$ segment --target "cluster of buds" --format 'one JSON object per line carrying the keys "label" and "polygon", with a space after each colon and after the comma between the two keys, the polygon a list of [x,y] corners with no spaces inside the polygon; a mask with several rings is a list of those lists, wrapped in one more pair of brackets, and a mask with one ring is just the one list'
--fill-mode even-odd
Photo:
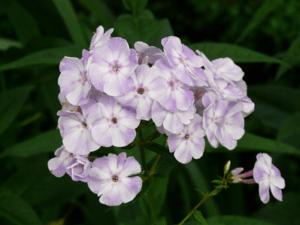
{"label": "cluster of buds", "polygon": [[142,179],[138,176],[131,176],[141,172],[141,165],[132,157],[126,158],[125,152],[118,155],[110,154],[91,162],[89,154],[101,147],[124,147],[133,142],[136,136],[136,129],[139,125],[141,120],[153,120],[159,132],[168,136],[167,142],[170,150],[178,161],[184,164],[190,162],[193,158],[198,159],[203,155],[205,144],[204,135],[215,149],[220,144],[231,150],[236,147],[237,141],[244,135],[244,118],[254,110],[254,104],[247,96],[247,86],[243,80],[244,72],[229,58],[222,58],[209,61],[203,53],[196,49],[196,53],[182,43],[178,37],[171,36],[162,39],[163,50],[142,42],[136,42],[131,50],[126,40],[119,37],[111,37],[113,29],[104,32],[103,26],[99,26],[92,38],[89,50],[83,50],[81,59],[73,57],[64,57],[60,63],[60,75],[58,81],[60,87],[59,100],[63,108],[56,114],[59,116],[58,125],[64,144],[55,152],[55,157],[48,162],[49,169],[55,176],[60,177],[67,172],[74,181],[87,182],[90,189],[100,197],[100,202],[107,205],[117,205],[131,201],[141,189]]}

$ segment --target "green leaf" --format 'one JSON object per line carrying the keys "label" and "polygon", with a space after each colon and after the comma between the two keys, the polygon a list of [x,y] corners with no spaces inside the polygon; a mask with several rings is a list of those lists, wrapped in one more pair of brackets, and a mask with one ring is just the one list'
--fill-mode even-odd
{"label": "green leaf", "polygon": [[[195,161],[191,161],[190,163],[186,164],[184,168],[185,168],[189,176],[189,177],[195,188],[201,190],[206,193],[206,192],[210,192],[210,189],[207,183],[203,174],[197,165]],[[213,215],[219,215],[220,213],[217,205],[214,199],[212,198],[210,198],[206,200],[202,207],[203,207],[206,213],[206,215],[210,216]],[[198,195],[199,201],[203,198],[202,194],[199,193]]]}
{"label": "green leaf", "polygon": [[299,149],[300,147],[300,138],[299,140],[300,134],[300,112],[297,113],[292,115],[285,120],[283,124],[280,128],[277,136],[277,140],[282,141],[293,146],[294,146]]}
{"label": "green leaf", "polygon": [[0,37],[0,51],[4,51],[11,47],[20,48],[21,48],[24,46],[18,41],[2,37]]}
{"label": "green leaf", "polygon": [[80,0],[79,3],[87,9],[95,16],[99,19],[100,24],[102,24],[104,28],[108,29],[113,27],[114,22],[116,18],[115,19],[116,16],[114,14],[106,4],[105,1],[99,0]]}
{"label": "green leaf", "polygon": [[160,23],[158,21],[151,17],[151,16],[148,12],[137,17],[137,22],[135,22],[134,18],[132,15],[124,14],[119,16],[115,22],[114,26],[119,36],[127,40],[129,44],[129,45],[133,46],[136,41],[141,41],[149,43],[148,42],[148,41],[151,37],[155,35],[156,32],[159,28]]}
{"label": "green leaf", "polygon": [[148,41],[147,43],[151,46],[155,46],[160,48],[162,47],[161,42],[161,41],[164,37],[173,36],[174,36],[174,34],[170,23],[168,19],[162,19],[158,28],[156,31]]}
{"label": "green leaf", "polygon": [[300,112],[294,114],[285,120],[282,126],[280,127],[277,138],[279,140],[283,140],[289,137],[294,136],[300,136]]}
{"label": "green leaf", "polygon": [[[210,196],[215,196],[216,195],[220,192],[221,192],[223,188],[221,187],[216,187],[218,188],[216,192],[215,192]],[[226,187],[227,187],[227,186],[226,185]]]}
{"label": "green leaf", "polygon": [[252,217],[263,220],[271,222],[278,225],[285,225],[289,224],[293,225],[300,224],[299,209],[298,205],[300,201],[300,193],[299,191],[297,192],[284,192],[283,197],[283,201],[281,202],[277,201],[272,204],[268,204],[264,206],[263,206],[256,212],[252,215]]}
{"label": "green leaf", "polygon": [[224,43],[216,43],[208,42],[204,43],[198,43],[187,46],[193,50],[198,50],[204,53],[210,60],[215,60],[213,59],[228,57],[232,59],[235,63],[239,63],[243,62],[248,63],[278,63],[287,66],[291,68],[287,63],[283,61],[278,59],[252,50],[247,48],[232,44]]}
{"label": "green leaf", "polygon": [[260,118],[263,123],[273,128],[279,129],[282,125],[285,119],[286,119],[293,113],[300,111],[300,101],[298,101],[300,94],[300,90],[294,89],[293,88],[280,85],[254,85],[248,87],[248,95],[255,104],[255,109],[253,114]]}
{"label": "green leaf", "polygon": [[39,218],[35,211],[33,210],[29,204],[8,189],[2,187],[0,190],[0,216],[2,216],[15,223],[15,224],[22,225],[42,225],[42,223]]}
{"label": "green leaf", "polygon": [[202,224],[207,225],[207,223],[201,212],[202,211],[196,210],[193,211],[193,212],[195,219],[201,223]]}
{"label": "green leaf", "polygon": [[30,188],[37,183],[43,178],[41,177],[45,177],[45,174],[49,174],[49,171],[46,165],[47,161],[43,160],[40,160],[40,158],[33,163],[28,164],[21,169],[9,176],[9,178],[3,182],[3,185],[9,188],[13,191],[16,195],[21,196],[26,192],[30,192]]}
{"label": "green leaf", "polygon": [[168,149],[168,148],[165,147],[156,143],[152,142],[153,143],[146,143],[144,144],[145,148],[146,148],[159,154],[170,154],[170,153]]}
{"label": "green leaf", "polygon": [[53,152],[62,145],[62,139],[60,135],[59,130],[55,129],[56,130],[51,130],[42,134],[39,135],[29,140],[27,140],[9,148],[0,153],[0,158],[7,156],[11,156],[26,157],[36,154],[48,152]]}
{"label": "green leaf", "polygon": [[34,18],[32,17],[30,13],[25,10],[20,4],[13,0],[14,1],[10,1],[10,3],[8,7],[6,12],[9,19],[14,28],[19,39],[23,44],[27,43],[31,38],[41,36],[40,32]]}
{"label": "green leaf", "polygon": [[139,33],[136,26],[133,16],[128,14],[122,14],[124,15],[120,15],[116,20],[114,25],[115,29],[119,36],[127,40],[130,45],[133,46],[134,43],[139,40]]}
{"label": "green leaf", "polygon": [[135,14],[139,14],[139,12],[140,12],[146,7],[148,0],[122,0],[124,7],[128,10],[134,13]]}
{"label": "green leaf", "polygon": [[[157,164],[154,176],[152,177],[151,181],[154,182],[154,190],[148,190],[155,192],[155,196],[154,199],[156,214],[158,215],[160,212],[163,205],[165,201],[165,196],[166,196],[169,178],[169,174],[173,168],[177,165],[179,165],[178,161],[174,158],[173,154],[165,154],[160,157],[160,158]],[[148,168],[151,168],[152,165],[156,157],[155,157],[147,164]]]}
{"label": "green leaf", "polygon": [[280,2],[282,2],[279,0],[275,0],[271,1],[265,1],[263,5],[260,7],[252,18],[249,24],[248,25],[241,34],[236,41],[236,43],[239,43],[257,27],[261,24],[261,23],[268,15],[270,13],[278,7]]}
{"label": "green leaf", "polygon": [[28,97],[33,88],[33,86],[24,86],[22,87],[21,87],[9,90],[10,91],[2,92],[0,95],[0,135],[7,128],[17,115],[21,109]]}
{"label": "green leaf", "polygon": [[160,217],[158,220],[157,225],[167,225],[167,221],[166,217]]}
{"label": "green leaf", "polygon": [[76,57],[80,57],[81,55],[82,48],[81,48],[77,46],[73,46],[71,47],[61,47],[49,49],[44,50],[30,54],[22,58],[12,62],[0,66],[0,71],[2,71],[21,68],[27,66],[48,65],[58,65],[64,56]]}
{"label": "green leaf", "polygon": [[[300,64],[300,34],[291,44],[285,54],[283,58],[283,62],[284,61],[292,66],[296,66],[296,65]],[[282,77],[284,73],[288,70],[288,67],[281,65],[278,70],[275,77],[275,80],[277,80]]]}
{"label": "green leaf", "polygon": [[[82,182],[75,182],[71,179],[69,175],[66,175],[60,178],[56,177],[49,172],[48,174],[44,174],[44,177],[37,182],[30,186],[30,191],[25,192],[22,196],[24,199],[28,201],[31,205],[39,207],[47,207],[65,203],[69,202],[70,200],[78,197],[83,194],[89,193],[90,191],[86,183]],[[43,165],[47,168],[47,162]],[[93,196],[97,199],[97,194]],[[99,197],[98,200],[99,202]]]}
{"label": "green leaf", "polygon": [[72,39],[75,44],[85,48],[87,48],[87,43],[84,37],[83,32],[78,19],[75,13],[71,3],[70,1],[54,0],[52,0],[59,12],[70,34]]}
{"label": "green leaf", "polygon": [[214,180],[210,182],[214,183],[221,184],[222,184],[222,181],[220,180]]}
{"label": "green leaf", "polygon": [[[272,139],[261,137],[257,135],[251,134],[246,132],[243,137],[239,140],[237,142],[237,147],[233,151],[242,152],[248,151],[261,152],[263,151],[268,152],[280,153],[291,154],[300,155],[300,150],[294,147]],[[215,149],[206,141],[205,149],[209,152],[230,152],[225,147],[221,146]]]}
{"label": "green leaf", "polygon": [[253,219],[248,217],[234,216],[219,216],[217,217],[211,217],[207,219],[207,223],[210,225],[242,225],[240,224],[245,225],[275,225],[272,223],[266,222],[261,220]]}

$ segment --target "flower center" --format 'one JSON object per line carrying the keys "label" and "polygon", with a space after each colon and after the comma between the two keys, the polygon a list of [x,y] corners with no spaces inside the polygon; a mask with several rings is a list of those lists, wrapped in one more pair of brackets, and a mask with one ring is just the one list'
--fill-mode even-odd
{"label": "flower center", "polygon": [[118,121],[116,117],[113,117],[111,120],[113,124],[116,124]]}
{"label": "flower center", "polygon": [[85,128],[87,127],[87,124],[84,122],[82,122],[82,127]]}
{"label": "flower center", "polygon": [[117,175],[113,175],[112,178],[113,181],[116,182],[120,179],[119,178]]}
{"label": "flower center", "polygon": [[145,91],[144,88],[141,87],[137,89],[137,93],[141,95],[144,94]]}
{"label": "flower center", "polygon": [[114,64],[113,67],[113,71],[116,72],[120,69],[119,68],[118,64]]}
{"label": "flower center", "polygon": [[187,133],[184,137],[185,140],[188,140],[190,137],[189,133],[188,135]]}
{"label": "flower center", "polygon": [[169,86],[170,84],[170,87],[174,88],[175,82],[174,81],[170,81]]}

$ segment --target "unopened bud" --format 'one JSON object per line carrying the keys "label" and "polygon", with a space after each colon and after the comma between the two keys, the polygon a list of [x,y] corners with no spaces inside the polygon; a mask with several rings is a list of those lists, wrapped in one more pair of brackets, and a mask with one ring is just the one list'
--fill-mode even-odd
{"label": "unopened bud", "polygon": [[223,173],[224,171],[224,175],[225,177],[228,172],[229,172],[231,161],[230,160],[225,164],[224,168]]}

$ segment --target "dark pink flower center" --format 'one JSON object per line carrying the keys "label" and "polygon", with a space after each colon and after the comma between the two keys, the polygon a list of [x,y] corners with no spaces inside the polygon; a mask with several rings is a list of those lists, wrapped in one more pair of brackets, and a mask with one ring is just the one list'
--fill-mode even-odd
{"label": "dark pink flower center", "polygon": [[137,89],[137,93],[141,95],[144,94],[145,90],[145,89],[141,87]]}
{"label": "dark pink flower center", "polygon": [[175,82],[174,81],[170,81],[169,85],[170,85],[171,88],[174,88]]}
{"label": "dark pink flower center", "polygon": [[113,181],[116,182],[120,179],[119,178],[117,175],[113,175],[112,178]]}
{"label": "dark pink flower center", "polygon": [[117,63],[115,64],[114,64],[112,68],[113,68],[113,71],[116,72],[119,70],[119,67]]}
{"label": "dark pink flower center", "polygon": [[83,128],[87,128],[87,124],[84,122],[82,122],[82,126]]}
{"label": "dark pink flower center", "polygon": [[187,133],[184,137],[185,140],[188,140],[190,137],[189,133],[188,135]]}
{"label": "dark pink flower center", "polygon": [[118,122],[117,118],[115,117],[114,116],[111,120],[112,123],[115,124]]}

